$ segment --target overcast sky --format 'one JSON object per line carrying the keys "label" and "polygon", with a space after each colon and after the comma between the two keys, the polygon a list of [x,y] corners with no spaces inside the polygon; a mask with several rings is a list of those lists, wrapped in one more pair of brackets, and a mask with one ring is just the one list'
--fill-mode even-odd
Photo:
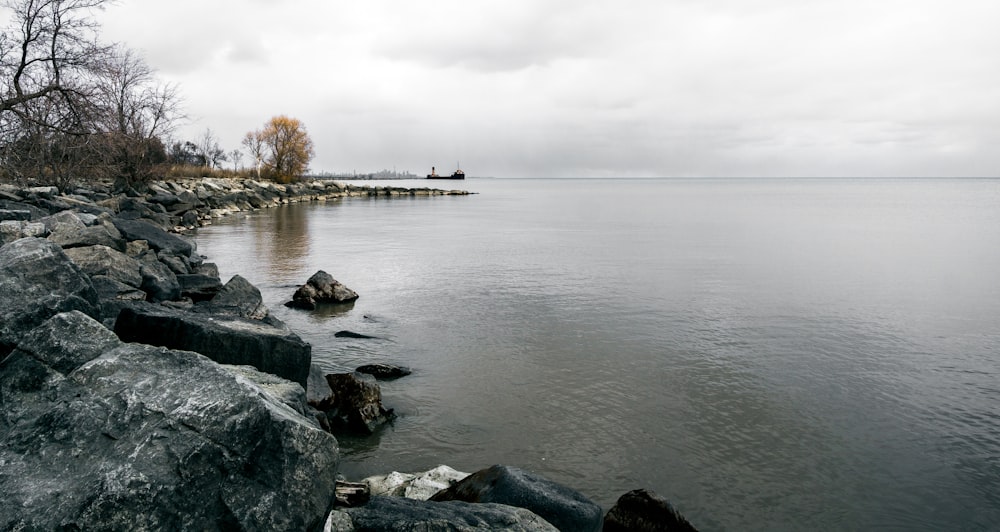
{"label": "overcast sky", "polygon": [[227,151],[237,148],[243,135],[277,114],[302,119],[316,145],[313,171],[370,171],[388,167],[425,174],[432,165],[447,171],[459,163],[472,176],[1000,176],[1000,0],[451,0],[427,2],[408,0],[171,0],[122,0],[102,13],[105,40],[122,42],[140,51],[165,80],[179,84],[189,119],[178,136],[193,139],[210,127]]}

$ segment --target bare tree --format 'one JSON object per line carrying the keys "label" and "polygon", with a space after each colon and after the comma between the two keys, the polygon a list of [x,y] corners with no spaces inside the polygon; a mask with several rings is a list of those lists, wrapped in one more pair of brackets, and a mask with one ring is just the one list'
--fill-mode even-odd
{"label": "bare tree", "polygon": [[234,172],[238,172],[240,169],[240,164],[242,160],[243,156],[243,152],[238,149],[235,149],[228,153],[230,159],[233,163],[233,168]]}
{"label": "bare tree", "polygon": [[217,139],[211,129],[206,129],[202,136],[198,142],[199,149],[205,161],[205,165],[210,168],[218,168],[222,162],[226,161],[227,157],[225,152],[220,146]]}
{"label": "bare tree", "polygon": [[265,141],[260,131],[247,132],[241,144],[248,149],[250,155],[254,160],[257,178],[260,179],[264,160]]}
{"label": "bare tree", "polygon": [[135,51],[119,47],[110,53],[99,69],[97,101],[100,112],[98,128],[106,148],[106,161],[110,169],[123,185],[132,186],[148,179],[156,165],[166,162],[166,153],[161,138],[171,133],[178,120],[182,118],[180,110],[180,100],[175,85],[159,83],[154,72]]}
{"label": "bare tree", "polygon": [[76,154],[83,152],[87,144],[86,135],[91,132],[93,81],[94,68],[108,51],[97,43],[96,24],[89,16],[93,10],[101,8],[107,0],[3,0],[0,4],[10,15],[9,25],[0,36],[0,161],[7,175],[16,179],[64,178],[68,170],[78,165],[80,161]]}

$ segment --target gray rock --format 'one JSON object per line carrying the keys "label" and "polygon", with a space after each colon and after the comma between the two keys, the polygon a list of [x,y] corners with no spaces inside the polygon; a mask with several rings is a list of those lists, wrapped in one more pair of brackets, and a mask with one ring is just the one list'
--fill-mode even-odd
{"label": "gray rock", "polygon": [[182,275],[191,274],[190,269],[185,259],[187,257],[173,255],[163,252],[157,253],[157,259],[169,267],[175,274]]}
{"label": "gray rock", "polygon": [[223,288],[220,278],[197,273],[195,274],[177,275],[176,277],[180,287],[181,295],[189,298],[196,302],[209,300],[216,296]]}
{"label": "gray rock", "polygon": [[334,279],[324,271],[320,270],[316,273],[294,293],[292,301],[285,303],[288,307],[314,310],[318,304],[329,303],[345,303],[358,299],[358,294]]}
{"label": "gray rock", "polygon": [[55,231],[58,224],[67,224],[76,228],[83,228],[90,224],[84,222],[79,213],[71,210],[66,211],[62,211],[42,218],[37,221],[46,225],[50,232]]}
{"label": "gray rock", "polygon": [[29,336],[0,365],[0,395],[4,403],[4,416],[0,416],[0,490],[5,501],[0,507],[0,530],[301,530],[318,529],[326,518],[335,484],[338,451],[335,439],[248,378],[243,378],[197,354],[117,341],[99,324],[79,314],[58,316]]}
{"label": "gray rock", "polygon": [[605,517],[603,527],[604,532],[698,532],[683,516],[681,516],[667,500],[650,491],[640,489],[631,491],[621,496]]}
{"label": "gray rock", "polygon": [[102,275],[93,275],[91,280],[95,288],[102,303],[107,300],[132,301],[143,301],[147,299],[147,293],[135,287],[123,283],[114,278]]}
{"label": "gray rock", "polygon": [[264,305],[260,291],[242,276],[234,275],[211,300],[198,305],[198,310],[219,314],[228,314],[254,320],[261,320],[267,317],[269,313],[268,308]]}
{"label": "gray rock", "polygon": [[157,251],[164,251],[171,254],[189,256],[194,252],[195,248],[192,242],[177,235],[172,234],[153,224],[142,220],[132,220],[116,218],[113,224],[127,240],[145,240],[151,248]]}
{"label": "gray rock", "polygon": [[198,352],[222,364],[251,365],[259,370],[279,376],[297,383],[305,389],[311,361],[311,346],[286,328],[275,327],[264,322],[229,316],[201,314],[172,309],[147,303],[134,305],[121,310],[115,325],[115,331],[122,340]]}
{"label": "gray rock", "polygon": [[92,226],[78,226],[66,223],[57,223],[48,238],[65,249],[71,248],[95,246],[101,245],[123,253],[126,249],[125,241],[113,226],[108,227],[100,224]]}
{"label": "gray rock", "polygon": [[450,532],[508,531],[515,532],[551,532],[557,529],[537,515],[526,509],[496,504],[472,504],[454,501],[436,503],[396,497],[375,496],[364,506],[340,509],[330,513],[323,532],[344,531]]}
{"label": "gray rock", "polygon": [[478,503],[498,503],[529,509],[562,531],[574,532],[601,531],[603,510],[595,503],[572,489],[514,467],[496,465],[475,473],[449,488],[434,495],[430,501],[446,501],[455,500]]}
{"label": "gray rock", "polygon": [[156,302],[178,300],[181,296],[181,290],[177,277],[169,267],[159,261],[153,260],[141,261],[139,272],[142,279],[140,287],[148,296],[149,301]]}
{"label": "gray rock", "polygon": [[207,262],[202,262],[202,263],[192,268],[192,273],[199,274],[207,276],[216,278],[220,278],[218,267],[215,263]]}
{"label": "gray rock", "polygon": [[14,210],[0,209],[0,221],[12,220],[15,221],[31,221],[31,212],[27,210]]}
{"label": "gray rock", "polygon": [[106,276],[128,285],[138,288],[142,283],[142,276],[140,272],[140,263],[124,253],[106,246],[98,245],[94,246],[70,248],[65,250],[66,255],[86,273],[91,276],[100,275]]}
{"label": "gray rock", "polygon": [[392,409],[387,409],[382,405],[380,387],[371,377],[356,373],[326,374],[326,380],[333,394],[329,398],[313,406],[325,413],[327,422],[334,431],[344,430],[367,434],[372,434],[380,426],[390,421],[395,417]]}
{"label": "gray rock", "polygon": [[313,406],[318,405],[327,400],[332,396],[332,392],[326,379],[322,368],[314,364],[311,364],[306,386],[307,398],[308,403]]}
{"label": "gray rock", "polygon": [[5,220],[7,221],[0,221],[0,245],[5,245],[11,242],[24,238],[43,238],[48,235],[48,231],[43,223],[35,222]]}
{"label": "gray rock", "polygon": [[43,239],[25,238],[4,246],[0,250],[0,344],[0,354],[8,352],[26,333],[57,313],[73,310],[79,310],[93,317],[100,316],[98,296],[89,277],[69,259],[58,245]]}

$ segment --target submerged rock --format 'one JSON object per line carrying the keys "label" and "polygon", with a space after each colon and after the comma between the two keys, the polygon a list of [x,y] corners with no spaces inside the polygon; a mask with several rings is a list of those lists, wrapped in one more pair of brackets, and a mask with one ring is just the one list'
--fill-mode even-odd
{"label": "submerged rock", "polygon": [[334,304],[351,302],[359,298],[358,294],[341,283],[324,271],[320,270],[316,273],[294,293],[292,301],[285,303],[287,307],[314,310],[318,304],[330,303]]}
{"label": "submerged rock", "polygon": [[369,364],[361,366],[356,369],[357,372],[373,376],[377,380],[394,380],[413,373],[409,368],[387,364]]}
{"label": "submerged rock", "polygon": [[343,330],[335,333],[334,336],[340,338],[366,339],[377,339],[377,337],[367,335],[347,330]]}
{"label": "submerged rock", "polygon": [[329,374],[325,377],[331,392],[330,396],[320,401],[309,403],[325,415],[325,420],[332,431],[345,430],[368,434],[372,434],[380,426],[392,420],[395,416],[392,409],[385,409],[382,404],[380,387],[373,378],[356,373],[344,373],[340,374]]}
{"label": "submerged rock", "polygon": [[595,503],[572,489],[514,467],[495,465],[471,475],[458,483],[434,495],[430,501],[450,501],[455,500],[468,502],[505,504],[528,509],[542,517],[561,531],[572,532],[600,531],[602,526],[602,509]]}
{"label": "submerged rock", "polygon": [[639,489],[627,493],[621,496],[605,517],[603,527],[604,532],[698,532],[683,516],[681,516],[667,500],[650,491]]}

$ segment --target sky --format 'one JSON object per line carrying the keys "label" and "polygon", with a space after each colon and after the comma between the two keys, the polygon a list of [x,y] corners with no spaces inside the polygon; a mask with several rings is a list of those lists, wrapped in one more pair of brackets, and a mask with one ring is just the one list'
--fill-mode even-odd
{"label": "sky", "polygon": [[244,133],[261,127],[271,116],[286,115],[301,119],[315,144],[314,172],[364,172],[394,168],[419,174],[461,166],[471,176],[518,177],[738,177],[742,176],[805,177],[1000,177],[1000,2],[992,0],[444,0],[429,2],[394,0],[171,0],[120,0],[99,15],[104,38],[140,51],[165,82],[178,84],[188,119],[176,130],[179,140],[197,139],[209,128],[227,151],[237,149]]}

